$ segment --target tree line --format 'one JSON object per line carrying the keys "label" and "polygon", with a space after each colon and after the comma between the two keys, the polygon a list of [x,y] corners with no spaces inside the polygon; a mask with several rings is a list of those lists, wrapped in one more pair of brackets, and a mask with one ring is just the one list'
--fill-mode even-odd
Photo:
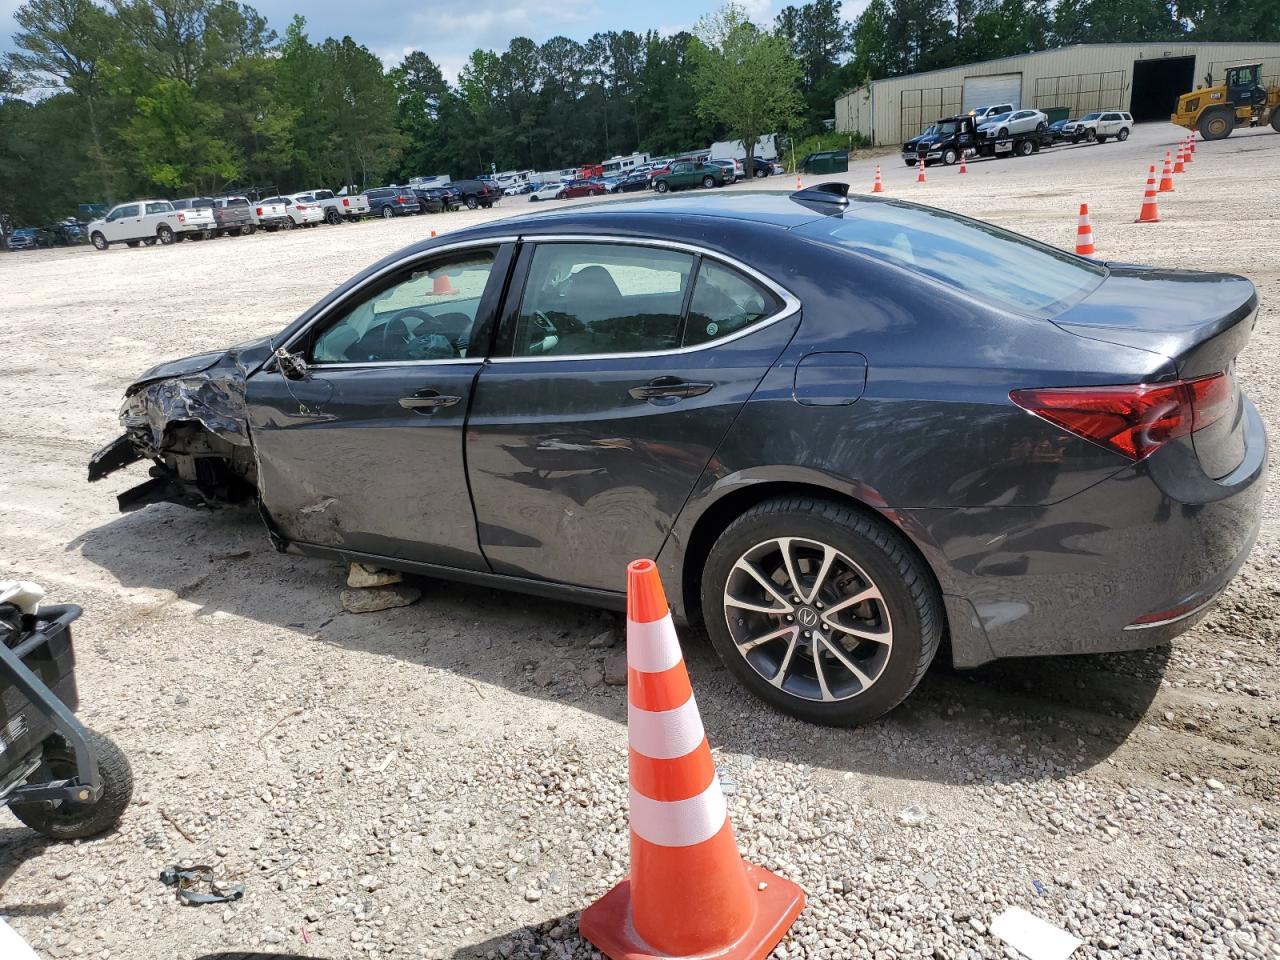
{"label": "tree line", "polygon": [[785,7],[771,25],[757,26],[732,2],[678,33],[603,31],[582,42],[559,35],[542,43],[516,36],[504,51],[476,50],[452,81],[426,51],[412,51],[390,70],[355,38],[313,38],[300,15],[278,31],[252,6],[228,0],[30,0],[17,10],[12,52],[0,59],[0,210],[19,222],[36,223],[73,213],[80,202],[108,202],[132,196],[205,194],[257,186],[283,190],[402,182],[417,174],[472,176],[492,168],[555,169],[636,151],[663,154],[778,131],[798,137],[819,130],[839,94],[870,79],[1077,42],[1181,38],[1262,40],[1280,37],[1280,0],[883,0],[873,0],[852,26],[841,18],[841,0],[818,0]]}

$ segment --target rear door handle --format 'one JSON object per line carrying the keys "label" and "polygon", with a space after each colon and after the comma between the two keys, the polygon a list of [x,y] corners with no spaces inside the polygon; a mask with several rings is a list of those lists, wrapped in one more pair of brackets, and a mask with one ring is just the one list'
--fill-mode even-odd
{"label": "rear door handle", "polygon": [[431,412],[438,408],[451,406],[461,402],[461,396],[442,395],[433,389],[425,389],[410,396],[399,399],[399,405],[406,409]]}
{"label": "rear door handle", "polygon": [[631,388],[628,392],[631,397],[638,400],[645,400],[669,397],[684,398],[702,395],[713,389],[715,383],[686,381],[674,376],[660,376],[643,385]]}

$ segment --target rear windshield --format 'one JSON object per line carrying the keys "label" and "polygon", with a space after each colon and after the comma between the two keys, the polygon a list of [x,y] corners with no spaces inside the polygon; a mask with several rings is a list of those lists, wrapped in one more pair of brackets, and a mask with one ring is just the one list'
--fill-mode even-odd
{"label": "rear windshield", "polygon": [[248,200],[244,198],[228,198],[223,201],[224,206],[229,207],[245,207],[249,206]]}
{"label": "rear windshield", "polygon": [[1019,313],[1056,314],[1091,291],[1105,275],[1104,267],[987,224],[940,210],[899,205],[892,202],[865,202],[852,205],[843,217],[829,217],[797,227],[796,231],[907,269],[968,293],[976,298]]}

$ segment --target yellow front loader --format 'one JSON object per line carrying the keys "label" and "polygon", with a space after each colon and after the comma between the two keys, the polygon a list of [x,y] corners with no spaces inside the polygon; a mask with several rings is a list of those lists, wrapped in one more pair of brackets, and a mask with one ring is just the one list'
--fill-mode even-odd
{"label": "yellow front loader", "polygon": [[1171,117],[1171,122],[1200,133],[1205,141],[1225,139],[1236,127],[1259,126],[1269,122],[1274,130],[1280,133],[1280,87],[1264,88],[1261,84],[1261,64],[1254,64],[1227,67],[1223,84],[1213,85],[1212,75],[1206,76],[1206,86],[1180,96],[1176,112]]}

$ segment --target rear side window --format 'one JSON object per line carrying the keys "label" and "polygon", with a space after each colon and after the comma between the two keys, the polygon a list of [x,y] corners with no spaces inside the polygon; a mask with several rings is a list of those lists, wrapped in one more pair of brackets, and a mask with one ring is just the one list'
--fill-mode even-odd
{"label": "rear side window", "polygon": [[749,326],[780,309],[781,305],[773,294],[737,271],[709,260],[703,260],[698,270],[681,345],[693,346],[730,335]]}
{"label": "rear side window", "polygon": [[248,207],[249,205],[248,200],[244,198],[230,198],[223,201],[224,206],[229,207]]}
{"label": "rear side window", "polygon": [[910,207],[889,202],[852,204],[843,217],[831,217],[797,227],[796,232],[821,239],[941,282],[985,302],[1020,313],[1053,316],[1092,291],[1107,273],[1101,266],[984,223],[939,210]]}
{"label": "rear side window", "polygon": [[154,202],[146,204],[146,214],[153,214],[170,212],[173,208],[169,203],[163,202]]}

